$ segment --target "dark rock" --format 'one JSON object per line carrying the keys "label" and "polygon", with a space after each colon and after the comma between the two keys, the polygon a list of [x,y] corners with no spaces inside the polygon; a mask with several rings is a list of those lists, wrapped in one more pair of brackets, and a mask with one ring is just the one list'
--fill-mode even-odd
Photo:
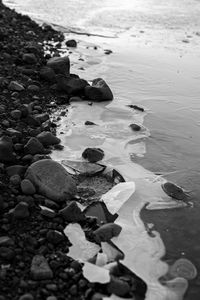
{"label": "dark rock", "polygon": [[44,149],[43,145],[40,142],[37,138],[33,137],[31,138],[30,138],[26,145],[24,147],[25,151],[30,154],[32,155],[37,154],[41,154],[45,152]]}
{"label": "dark rock", "polygon": [[28,169],[25,177],[31,181],[37,189],[39,193],[40,193],[50,199],[56,201],[62,201],[67,198],[71,196],[76,194],[76,185],[74,181],[65,169],[65,168],[58,163],[52,160],[48,159],[43,159],[32,164]]}
{"label": "dark rock", "polygon": [[25,123],[31,126],[37,127],[41,125],[41,122],[33,116],[29,115],[30,116],[27,116],[24,120]]}
{"label": "dark rock", "polygon": [[173,183],[169,182],[165,182],[165,183],[161,185],[162,188],[167,195],[175,199],[180,200],[186,200],[188,199],[188,195],[186,194],[182,188]]}
{"label": "dark rock", "polygon": [[32,84],[31,86],[30,84],[27,88],[28,91],[35,92],[39,92],[40,91],[40,87],[36,85]]}
{"label": "dark rock", "polygon": [[127,282],[120,279],[116,277],[112,276],[111,275],[111,279],[110,283],[107,286],[107,291],[112,294],[114,294],[120,297],[122,297],[126,295],[130,292],[130,287],[128,283]]}
{"label": "dark rock", "polygon": [[30,180],[26,179],[25,179],[21,181],[21,189],[24,194],[29,195],[34,195],[36,191],[35,187],[34,186]]}
{"label": "dark rock", "polygon": [[6,260],[10,261],[14,259],[15,255],[15,254],[14,250],[11,249],[7,247],[0,247],[0,257]]}
{"label": "dark rock", "polygon": [[78,206],[76,202],[77,201],[72,201],[70,204],[61,210],[60,209],[59,214],[63,217],[65,221],[69,222],[73,222],[75,223],[81,221],[82,221],[86,218],[85,217],[81,210]]}
{"label": "dark rock", "polygon": [[99,242],[105,242],[110,240],[114,237],[119,235],[122,229],[121,226],[118,225],[114,223],[108,223],[101,226],[101,227],[94,231],[95,237],[96,235],[96,240]]}
{"label": "dark rock", "polygon": [[138,110],[142,112],[144,112],[144,108],[140,107],[136,105],[127,105],[127,106],[136,110]]}
{"label": "dark rock", "polygon": [[68,56],[63,56],[65,57],[54,57],[49,59],[47,63],[47,67],[51,68],[57,74],[69,75],[70,67],[70,61]]}
{"label": "dark rock", "polygon": [[58,144],[60,143],[60,139],[58,138],[50,132],[48,131],[43,131],[45,132],[41,132],[38,136],[37,134],[37,138],[43,145],[44,146],[46,147],[47,146]]}
{"label": "dark rock", "polygon": [[106,298],[106,296],[100,293],[95,293],[92,297],[92,299],[90,300],[104,300],[102,299]]}
{"label": "dark rock", "polygon": [[82,156],[83,158],[88,160],[89,162],[94,163],[103,159],[104,155],[104,151],[102,149],[98,148],[87,148],[83,151]]}
{"label": "dark rock", "polygon": [[13,119],[18,120],[20,119],[22,114],[20,110],[13,110],[12,112],[11,110],[11,115]]}
{"label": "dark rock", "polygon": [[102,78],[96,78],[98,79],[94,79],[92,83],[92,86],[86,86],[85,89],[85,95],[87,99],[100,102],[101,101],[111,100],[113,99],[113,95],[112,92],[109,87],[106,83]]}
{"label": "dark rock", "polygon": [[9,136],[14,137],[18,139],[21,139],[22,137],[22,133],[19,131],[15,129],[11,128],[7,128],[6,130],[6,134]]}
{"label": "dark rock", "polygon": [[85,125],[98,125],[96,124],[95,123],[90,121],[87,121],[86,120]]}
{"label": "dark rock", "polygon": [[13,217],[17,219],[23,219],[29,217],[30,213],[29,212],[28,204],[24,202],[19,202],[21,203],[18,203],[12,211]]}
{"label": "dark rock", "polygon": [[40,72],[40,75],[41,79],[42,79],[50,83],[54,83],[56,82],[56,78],[55,73],[53,69],[48,67],[43,67]]}
{"label": "dark rock", "polygon": [[63,91],[70,95],[75,95],[84,90],[85,87],[88,86],[88,82],[86,80],[78,78],[66,77],[60,74],[56,76],[57,82],[57,86],[60,91]]}
{"label": "dark rock", "polygon": [[29,65],[33,64],[36,64],[37,63],[37,59],[35,55],[36,54],[30,53],[26,53],[28,54],[24,54],[22,58],[23,62],[27,64],[31,64]]}
{"label": "dark rock", "polygon": [[49,230],[46,237],[49,242],[55,245],[59,244],[60,243],[65,239],[63,235],[59,232],[55,230]]}
{"label": "dark rock", "polygon": [[31,267],[31,274],[33,279],[36,280],[52,279],[53,277],[53,273],[48,264],[44,256],[42,255],[35,255],[32,260]]}
{"label": "dark rock", "polygon": [[72,39],[67,41],[66,42],[66,46],[69,47],[77,47],[77,43],[76,40]]}
{"label": "dark rock", "polygon": [[48,120],[49,120],[49,114],[47,113],[41,113],[43,114],[39,114],[35,115],[35,119],[39,122],[42,123]]}
{"label": "dark rock", "polygon": [[6,170],[7,175],[10,177],[14,175],[16,175],[23,176],[26,170],[26,167],[25,167],[21,165],[14,165],[7,167]]}
{"label": "dark rock", "polygon": [[20,91],[18,92],[25,90],[25,89],[22,84],[19,83],[15,81],[11,81],[8,87],[9,90],[14,91]]}
{"label": "dark rock", "polygon": [[28,293],[25,294],[21,296],[20,296],[19,300],[34,300],[34,298],[32,294]]}
{"label": "dark rock", "polygon": [[130,124],[129,127],[134,131],[140,131],[141,129],[142,128],[138,125],[133,123],[134,124]]}
{"label": "dark rock", "polygon": [[13,145],[11,141],[7,138],[6,137],[2,137],[0,140],[0,162],[6,163],[7,162],[14,162],[16,159],[13,153]]}

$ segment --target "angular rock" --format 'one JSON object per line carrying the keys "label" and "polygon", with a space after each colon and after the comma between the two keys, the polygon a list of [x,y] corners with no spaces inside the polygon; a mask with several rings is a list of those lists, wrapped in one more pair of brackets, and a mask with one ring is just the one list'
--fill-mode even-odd
{"label": "angular rock", "polygon": [[112,92],[106,82],[101,78],[96,78],[98,79],[94,79],[92,83],[92,86],[86,86],[85,89],[85,95],[87,98],[87,99],[99,102],[102,101],[112,100],[113,99],[113,95]]}
{"label": "angular rock", "polygon": [[57,82],[57,88],[62,91],[64,91],[68,94],[71,95],[75,95],[79,93],[80,91],[84,91],[84,89],[87,85],[88,87],[88,82],[86,80],[78,78],[68,77],[70,76],[66,77],[60,74],[56,76]]}
{"label": "angular rock", "polygon": [[46,81],[51,83],[55,83],[56,82],[56,78],[55,73],[53,69],[48,67],[43,67],[40,72],[40,75],[41,79],[45,80]]}
{"label": "angular rock", "polygon": [[26,145],[24,147],[25,151],[30,154],[34,155],[35,154],[42,154],[46,151],[45,150],[43,146],[37,138],[33,137],[31,138],[30,138]]}
{"label": "angular rock", "polygon": [[6,163],[7,162],[14,162],[16,158],[15,157],[13,153],[13,145],[9,138],[3,137],[0,140],[0,162]]}
{"label": "angular rock", "polygon": [[17,219],[23,219],[29,217],[30,213],[29,212],[28,204],[25,202],[21,202],[19,203],[18,203],[12,211],[13,217]]}
{"label": "angular rock", "polygon": [[114,223],[108,223],[101,226],[101,227],[94,231],[95,236],[97,241],[100,242],[106,242],[119,235],[122,229],[122,227]]}
{"label": "angular rock", "polygon": [[56,215],[56,214],[53,210],[49,208],[44,206],[40,206],[41,210],[41,215],[45,216],[45,217],[53,219]]}
{"label": "angular rock", "polygon": [[24,119],[24,121],[25,123],[31,126],[37,127],[41,125],[41,122],[33,116],[29,115]]}
{"label": "angular rock", "polygon": [[35,55],[36,54],[31,53],[27,53],[23,55],[22,59],[24,63],[29,64],[36,64],[37,63],[37,59]]}
{"label": "angular rock", "polygon": [[7,128],[6,131],[6,133],[8,136],[15,137],[18,139],[21,139],[22,137],[22,133],[19,131],[15,129],[11,128]]}
{"label": "angular rock", "polygon": [[50,132],[48,131],[45,131],[41,132],[41,133],[37,135],[37,138],[40,142],[41,143],[46,147],[47,146],[58,144],[60,143],[60,139],[58,138]]}
{"label": "angular rock", "polygon": [[36,280],[40,280],[49,279],[53,278],[53,273],[48,264],[44,256],[42,255],[35,255],[33,258],[31,265],[31,274],[33,279]]}
{"label": "angular rock", "polygon": [[34,195],[36,192],[36,190],[34,186],[30,180],[26,179],[25,179],[21,181],[21,188],[22,192],[26,195]]}
{"label": "angular rock", "polygon": [[67,41],[66,42],[66,46],[69,47],[77,47],[77,43],[76,40],[72,39]]}
{"label": "angular rock", "polygon": [[83,151],[82,156],[83,158],[88,160],[89,162],[94,163],[103,159],[104,155],[104,151],[102,149],[98,148],[87,148]]}
{"label": "angular rock", "polygon": [[72,201],[70,204],[61,210],[60,209],[59,214],[63,217],[65,221],[69,222],[73,222],[75,223],[81,221],[82,221],[86,218],[85,217],[81,210],[77,204],[76,201]]}
{"label": "angular rock", "polygon": [[32,294],[28,293],[25,294],[21,296],[20,296],[19,300],[34,300],[34,298]]}
{"label": "angular rock", "polygon": [[39,193],[54,201],[62,201],[73,195],[75,195],[77,190],[75,182],[67,172],[63,166],[56,162],[52,160],[48,159],[44,159],[36,162],[31,165],[26,172],[25,177],[31,181],[37,189]]}
{"label": "angular rock", "polygon": [[16,91],[20,91],[18,92],[25,90],[25,88],[19,83],[15,81],[11,81],[8,87],[9,90]]}
{"label": "angular rock", "polygon": [[69,75],[70,67],[70,61],[68,56],[63,56],[65,57],[54,57],[49,59],[47,63],[47,67],[51,68],[57,74]]}

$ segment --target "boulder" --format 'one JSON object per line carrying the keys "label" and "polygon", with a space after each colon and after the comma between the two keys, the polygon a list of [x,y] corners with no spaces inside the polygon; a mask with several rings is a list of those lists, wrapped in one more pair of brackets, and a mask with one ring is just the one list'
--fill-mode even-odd
{"label": "boulder", "polygon": [[56,82],[56,78],[55,73],[53,69],[48,67],[43,67],[40,71],[40,78],[46,81],[51,83],[55,83]]}
{"label": "boulder", "polygon": [[28,204],[25,202],[20,201],[22,202],[18,203],[12,211],[13,217],[17,219],[24,219],[28,217],[29,217],[30,213],[29,212]]}
{"label": "boulder", "polygon": [[126,281],[122,280],[119,278],[113,276],[112,275],[111,280],[107,287],[107,291],[112,294],[114,294],[120,297],[122,297],[129,293],[130,291],[131,290],[129,285]]}
{"label": "boulder", "polygon": [[92,86],[86,86],[85,89],[85,95],[87,99],[100,102],[102,101],[111,100],[113,99],[113,95],[112,92],[106,82],[101,78],[97,78],[92,81]]}
{"label": "boulder", "polygon": [[47,67],[51,68],[56,74],[58,74],[69,75],[70,69],[70,61],[68,56],[63,56],[65,57],[54,57],[49,59],[47,63]]}
{"label": "boulder", "polygon": [[13,153],[13,145],[9,138],[5,137],[2,137],[0,140],[0,162],[6,163],[7,162],[14,162],[16,158],[15,157]]}
{"label": "boulder", "polygon": [[87,148],[83,151],[82,156],[83,158],[88,160],[89,162],[94,163],[103,159],[104,155],[104,151],[102,149],[98,148]]}
{"label": "boulder", "polygon": [[36,121],[40,122],[41,123],[45,122],[45,121],[49,120],[49,114],[47,113],[43,113],[41,114],[36,114],[35,117]]}
{"label": "boulder", "polygon": [[58,144],[60,143],[60,139],[58,138],[50,132],[48,131],[45,131],[41,132],[41,133],[37,135],[37,138],[40,142],[41,143],[46,147],[47,146]]}
{"label": "boulder", "polygon": [[75,95],[82,91],[84,91],[84,88],[89,85],[87,81],[83,79],[71,77],[66,77],[60,74],[56,76],[57,82],[57,87],[60,91],[64,91],[68,94],[71,95]]}
{"label": "boulder", "polygon": [[43,146],[37,138],[33,137],[31,138],[30,138],[26,145],[24,147],[25,151],[30,154],[32,155],[37,154],[42,154],[46,151],[45,150]]}
{"label": "boulder", "polygon": [[138,125],[134,123],[132,124],[130,124],[129,127],[134,131],[140,131],[141,129],[142,128]]}
{"label": "boulder", "polygon": [[75,182],[62,165],[52,160],[48,159],[44,159],[33,163],[28,169],[25,175],[25,178],[29,179],[34,185],[37,189],[39,193],[54,201],[62,201],[73,195],[75,195],[77,190]]}
{"label": "boulder", "polygon": [[53,278],[53,273],[48,264],[48,263],[43,255],[35,255],[32,260],[31,267],[31,274],[33,279],[36,280],[40,280],[49,279]]}

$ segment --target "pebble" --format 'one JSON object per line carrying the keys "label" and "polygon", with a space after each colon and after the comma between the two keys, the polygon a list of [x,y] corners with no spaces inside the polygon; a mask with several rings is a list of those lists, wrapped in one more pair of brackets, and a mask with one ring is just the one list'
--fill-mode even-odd
{"label": "pebble", "polygon": [[3,246],[10,246],[14,244],[14,242],[10,237],[6,236],[1,236],[0,239],[0,247]]}
{"label": "pebble", "polygon": [[11,141],[7,138],[6,137],[2,137],[0,140],[0,162],[13,162],[15,159],[15,157],[13,153],[13,145]]}
{"label": "pebble", "polygon": [[104,155],[104,151],[102,149],[98,148],[87,148],[83,151],[82,156],[83,158],[88,160],[89,162],[94,163],[103,159]]}
{"label": "pebble", "polygon": [[57,300],[57,297],[55,296],[49,296],[45,299],[48,300]]}
{"label": "pebble", "polygon": [[41,207],[41,213],[40,211],[41,215],[42,215],[49,218],[53,219],[56,215],[56,213],[51,209],[43,206],[39,206]]}
{"label": "pebble", "polygon": [[12,175],[9,180],[11,185],[16,186],[14,187],[19,187],[21,182],[21,178],[17,173],[16,175]]}
{"label": "pebble", "polygon": [[85,217],[81,210],[77,204],[76,201],[72,201],[69,205],[65,207],[61,210],[60,209],[59,214],[63,217],[65,221],[69,222],[73,222],[75,223],[81,221],[82,221],[86,218]]}
{"label": "pebble", "polygon": [[34,300],[34,298],[32,294],[28,293],[25,294],[21,296],[20,296],[19,300]]}
{"label": "pebble", "polygon": [[21,92],[19,91],[22,91],[26,89],[19,83],[15,81],[11,81],[8,87],[9,90]]}
{"label": "pebble", "polygon": [[0,247],[0,257],[6,260],[10,261],[15,257],[15,253],[14,250],[11,249],[7,247]]}
{"label": "pebble", "polygon": [[41,133],[37,135],[37,139],[44,145],[42,146],[46,146],[44,147],[48,146],[58,144],[60,143],[60,139],[58,138],[50,132],[48,131],[45,131],[41,132]]}
{"label": "pebble", "polygon": [[31,267],[31,274],[34,280],[40,280],[49,279],[53,278],[53,273],[48,264],[44,256],[42,255],[35,255],[32,260]]}
{"label": "pebble", "polygon": [[77,47],[77,43],[76,40],[72,39],[67,41],[66,42],[66,46],[69,47]]}
{"label": "pebble", "polygon": [[49,230],[46,236],[47,240],[51,243],[55,245],[56,245],[62,242],[65,238],[61,233],[55,230]]}
{"label": "pebble", "polygon": [[18,203],[12,211],[13,215],[14,218],[19,219],[23,219],[29,217],[30,213],[29,212],[29,207],[27,203],[25,202],[21,202],[19,203]]}
{"label": "pebble", "polygon": [[86,120],[85,125],[98,125],[96,124],[95,123],[90,121],[87,121]]}
{"label": "pebble", "polygon": [[36,192],[36,190],[34,186],[30,180],[26,179],[25,179],[21,181],[21,188],[22,192],[26,195],[34,195]]}
{"label": "pebble", "polygon": [[34,84],[30,85],[27,87],[27,91],[28,90],[32,92],[39,92],[40,91],[40,87],[36,85],[32,85]]}

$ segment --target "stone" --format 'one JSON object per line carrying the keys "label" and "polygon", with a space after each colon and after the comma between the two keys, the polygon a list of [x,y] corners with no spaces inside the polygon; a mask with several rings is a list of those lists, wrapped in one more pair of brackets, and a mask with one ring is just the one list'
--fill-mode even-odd
{"label": "stone", "polygon": [[41,122],[37,119],[34,117],[36,116],[28,115],[23,121],[30,126],[32,126],[37,127],[41,125]]}
{"label": "stone", "polygon": [[77,43],[76,40],[72,39],[67,41],[66,42],[66,46],[69,47],[77,47]]}
{"label": "stone", "polygon": [[19,175],[17,173],[16,175],[12,175],[9,180],[11,185],[16,186],[14,187],[19,187],[21,182],[21,179]]}
{"label": "stone", "polygon": [[92,296],[91,300],[104,300],[102,299],[106,298],[106,296],[100,293],[96,293]]}
{"label": "stone", "polygon": [[16,81],[11,81],[8,87],[9,90],[14,91],[18,91],[19,92],[25,90],[25,89],[22,84],[21,84]]}
{"label": "stone", "polygon": [[104,151],[102,149],[98,148],[87,148],[83,151],[82,156],[83,158],[88,160],[89,162],[94,163],[103,159],[104,155]]}
{"label": "stone", "polygon": [[40,87],[36,85],[32,84],[28,86],[27,89],[28,91],[35,92],[39,92],[40,91]]}
{"label": "stone", "polygon": [[142,128],[138,125],[133,123],[134,124],[130,124],[129,127],[134,131],[140,131],[141,129]]}
{"label": "stone", "polygon": [[165,182],[165,183],[161,185],[161,186],[163,190],[168,196],[178,200],[183,200],[181,201],[187,200],[188,196],[184,191],[182,188],[175,184],[170,182]]}
{"label": "stone", "polygon": [[40,214],[41,212],[41,216],[42,215],[45,217],[53,219],[56,215],[56,214],[53,210],[49,208],[44,206],[40,206],[41,210]]}
{"label": "stone", "polygon": [[56,82],[56,78],[55,73],[53,69],[48,67],[43,67],[40,71],[40,78],[50,83],[54,83]]}
{"label": "stone", "polygon": [[39,280],[52,279],[53,277],[53,273],[46,260],[44,256],[42,255],[35,255],[32,260],[31,267],[31,274],[33,279],[35,280]]}
{"label": "stone", "polygon": [[57,300],[57,297],[55,296],[49,296],[45,299],[48,300]]}
{"label": "stone", "polygon": [[34,300],[34,298],[32,294],[28,293],[25,294],[21,296],[20,296],[19,300]]}
{"label": "stone", "polygon": [[54,57],[49,59],[47,63],[47,67],[51,68],[57,74],[69,75],[70,69],[70,61],[68,56],[63,56],[65,57]]}
{"label": "stone", "polygon": [[129,293],[130,291],[130,287],[127,282],[120,279],[116,277],[112,276],[111,275],[111,279],[110,283],[108,283],[107,287],[107,291],[112,294],[114,294],[120,297],[122,297]]}
{"label": "stone", "polygon": [[11,110],[11,115],[13,119],[18,120],[20,119],[22,114],[20,110],[13,110],[12,112]]}
{"label": "stone", "polygon": [[51,243],[55,245],[56,245],[62,242],[63,240],[64,242],[65,237],[59,232],[55,230],[49,230],[46,236],[47,240]]}
{"label": "stone", "polygon": [[14,242],[10,237],[6,236],[0,236],[0,247],[5,246],[10,246],[14,245]]}
{"label": "stone", "polygon": [[5,137],[1,137],[3,138],[0,138],[0,162],[6,163],[7,162],[13,162],[17,159],[16,158],[13,153],[13,145],[11,141],[9,141],[11,140]]}
{"label": "stone", "polygon": [[85,89],[85,95],[87,99],[99,102],[104,101],[111,100],[113,99],[113,95],[112,92],[106,82],[101,78],[97,78],[92,81],[92,86],[86,86]]}
{"label": "stone", "polygon": [[70,77],[66,77],[60,74],[56,76],[57,82],[57,88],[61,91],[63,91],[70,95],[76,95],[82,91],[84,91],[84,88],[89,85],[87,81],[83,79]]}
{"label": "stone", "polygon": [[24,147],[25,151],[30,154],[33,155],[38,154],[42,154],[46,151],[45,150],[43,146],[37,138],[33,137],[31,138],[30,138],[26,145]]}
{"label": "stone", "polygon": [[62,165],[50,159],[43,159],[33,163],[28,169],[25,175],[25,177],[31,181],[37,189],[39,193],[48,198],[55,201],[63,201],[76,194],[77,190],[75,182]]}
{"label": "stone", "polygon": [[48,131],[45,131],[41,132],[41,133],[37,135],[37,139],[44,145],[42,146],[46,146],[44,147],[48,146],[58,144],[60,143],[60,139],[58,138],[50,132]]}
{"label": "stone", "polygon": [[95,123],[90,121],[86,121],[85,124],[86,125],[88,126],[93,125],[98,125],[96,124]]}
{"label": "stone", "polygon": [[47,113],[41,113],[43,114],[39,114],[35,115],[35,119],[39,122],[42,123],[48,120],[49,120],[49,114]]}
{"label": "stone", "polygon": [[15,253],[14,250],[11,249],[7,247],[0,247],[0,257],[6,260],[10,261],[15,257]]}
{"label": "stone", "polygon": [[36,54],[30,53],[26,53],[25,55],[24,53],[22,59],[24,63],[32,65],[30,64],[36,64],[37,63],[37,59],[35,55]]}
{"label": "stone", "polygon": [[100,242],[104,242],[109,241],[114,237],[118,236],[120,233],[122,229],[122,227],[117,224],[113,223],[108,223],[101,226],[101,227],[94,231],[94,235],[95,235],[97,241]]}
{"label": "stone", "polygon": [[17,219],[24,219],[28,217],[29,217],[30,213],[29,212],[29,208],[27,203],[22,201],[23,202],[18,203],[12,211],[13,217]]}
{"label": "stone", "polygon": [[19,165],[14,165],[7,167],[6,170],[7,175],[10,177],[14,175],[15,175],[23,176],[25,174],[26,168],[25,166]]}
{"label": "stone", "polygon": [[34,186],[30,180],[26,179],[25,179],[21,181],[21,188],[22,192],[26,195],[34,195],[36,192],[36,190]]}
{"label": "stone", "polygon": [[69,205],[65,207],[61,210],[60,209],[59,214],[63,217],[65,221],[69,222],[73,222],[75,223],[81,221],[82,221],[86,218],[85,217],[81,210],[77,204],[76,201],[72,201]]}

